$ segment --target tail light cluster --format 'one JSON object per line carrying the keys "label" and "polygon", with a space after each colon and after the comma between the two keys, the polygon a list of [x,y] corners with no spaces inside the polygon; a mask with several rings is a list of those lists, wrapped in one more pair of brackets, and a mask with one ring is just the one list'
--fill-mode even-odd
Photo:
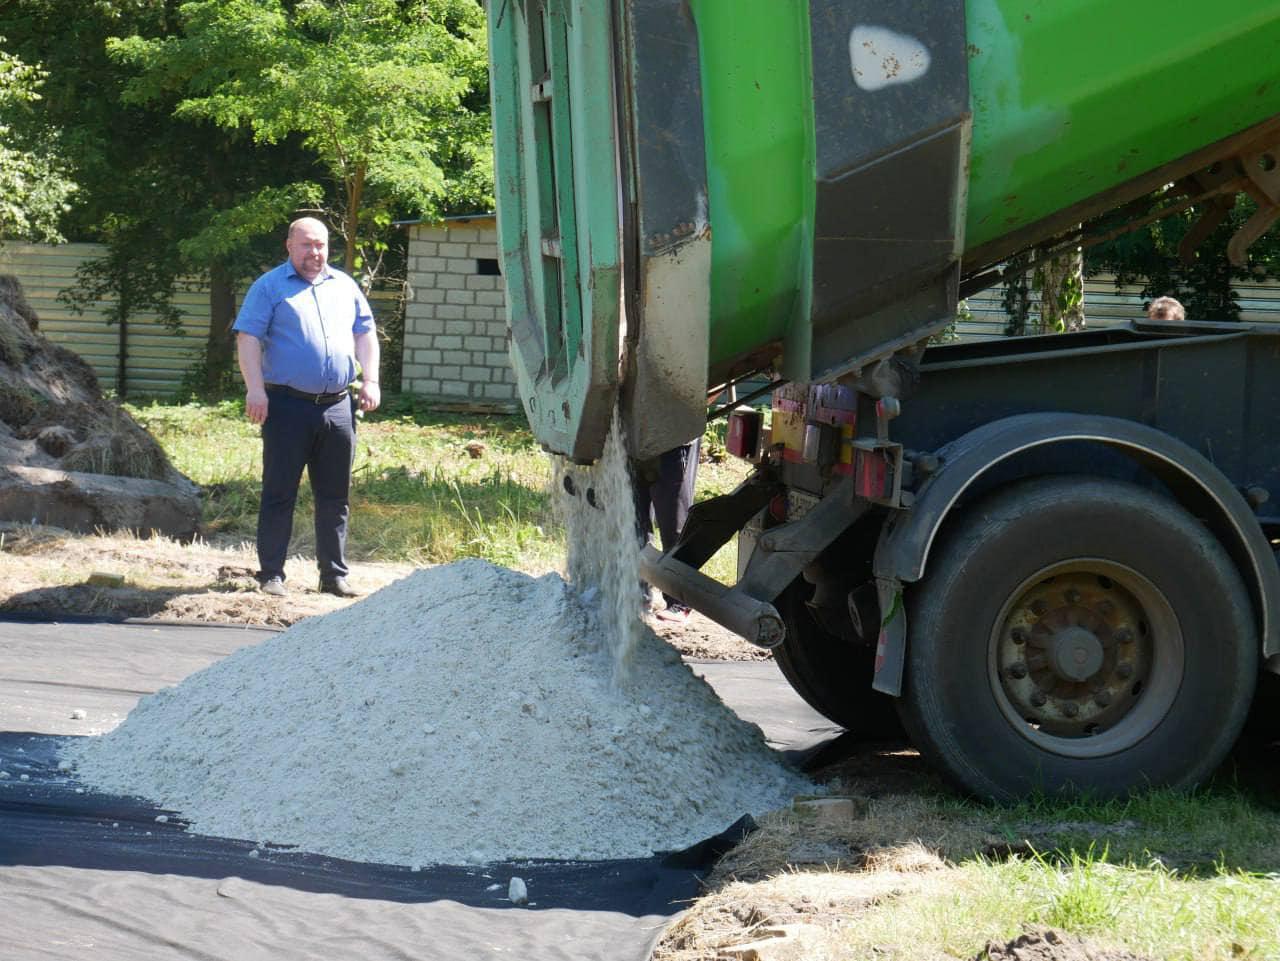
{"label": "tail light cluster", "polygon": [[762,413],[746,406],[729,415],[726,446],[732,455],[757,463],[770,449],[788,463],[814,465],[830,474],[854,477],[855,492],[860,496],[881,502],[896,501],[901,464],[900,447],[878,436],[881,419],[887,423],[898,411],[875,408],[877,424],[866,425],[871,436],[858,438],[858,393],[853,388],[836,384],[785,384],[773,391],[771,425],[766,430]]}
{"label": "tail light cluster", "polygon": [[766,433],[760,412],[745,408],[730,415],[727,447],[733,455],[756,461],[768,447],[777,450],[785,462],[817,464],[839,474],[852,474],[854,470],[854,439],[856,423],[857,394],[852,388],[834,384],[786,384],[775,390],[772,396],[772,424]]}

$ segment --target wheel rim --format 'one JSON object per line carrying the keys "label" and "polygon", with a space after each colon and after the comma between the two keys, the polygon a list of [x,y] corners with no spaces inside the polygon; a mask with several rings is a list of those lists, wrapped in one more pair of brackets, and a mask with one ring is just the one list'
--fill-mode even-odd
{"label": "wheel rim", "polygon": [[1135,570],[1106,560],[1082,558],[1047,566],[1022,582],[1010,595],[995,622],[989,645],[989,680],[999,708],[1016,731],[1042,749],[1064,756],[1086,758],[1108,755],[1130,747],[1153,731],[1172,705],[1183,674],[1184,642],[1179,621],[1164,593]]}

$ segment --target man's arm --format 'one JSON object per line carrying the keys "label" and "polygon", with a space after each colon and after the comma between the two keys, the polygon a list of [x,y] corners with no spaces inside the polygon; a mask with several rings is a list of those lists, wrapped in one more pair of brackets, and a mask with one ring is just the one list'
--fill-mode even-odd
{"label": "man's arm", "polygon": [[373,411],[380,405],[380,392],[379,373],[380,351],[375,330],[354,334],[354,344],[356,357],[362,369],[362,383],[358,397],[359,408],[363,411]]}
{"label": "man's arm", "polygon": [[240,331],[237,335],[237,353],[240,370],[246,386],[246,415],[253,424],[263,424],[267,416],[268,404],[262,372],[262,353],[261,342],[257,337]]}

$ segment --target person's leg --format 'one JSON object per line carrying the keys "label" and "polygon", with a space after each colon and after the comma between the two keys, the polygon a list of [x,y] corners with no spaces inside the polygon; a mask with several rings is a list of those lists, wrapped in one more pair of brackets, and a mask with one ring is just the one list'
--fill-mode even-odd
{"label": "person's leg", "polygon": [[656,518],[664,552],[671,549],[675,545],[693,503],[700,439],[663,453],[660,460],[659,476],[652,489],[653,512]]}
{"label": "person's leg", "polygon": [[[652,477],[657,464],[648,461],[644,462],[629,461],[628,465],[635,515],[635,532],[638,545],[641,550],[651,542],[653,533],[651,489]],[[653,610],[655,592],[642,578],[638,584],[641,597],[641,608],[645,613]]]}
{"label": "person's leg", "polygon": [[257,548],[260,567],[259,578],[264,582],[273,577],[284,578],[284,566],[292,530],[292,522],[302,470],[307,458],[311,443],[311,429],[305,402],[278,393],[268,393],[268,415],[262,426],[263,454],[263,472],[262,493],[257,532]]}
{"label": "person's leg", "polygon": [[346,577],[349,571],[345,559],[345,545],[349,508],[350,477],[356,446],[354,421],[351,402],[341,401],[322,409],[323,424],[317,435],[307,467],[315,502],[315,529],[317,560],[321,582],[330,582],[339,577]]}
{"label": "person's leg", "polygon": [[630,464],[631,484],[636,521],[636,533],[637,539],[642,547],[648,543],[653,533],[652,514],[651,485],[641,464]]}
{"label": "person's leg", "polygon": [[[664,553],[676,544],[693,502],[700,438],[662,454],[660,461],[659,477],[651,489],[654,515],[658,525]],[[664,592],[664,599],[674,618],[687,616],[688,609]]]}

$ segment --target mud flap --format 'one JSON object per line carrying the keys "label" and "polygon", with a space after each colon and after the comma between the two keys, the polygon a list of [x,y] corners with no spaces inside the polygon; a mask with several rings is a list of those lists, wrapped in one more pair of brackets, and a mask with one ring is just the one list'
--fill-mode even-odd
{"label": "mud flap", "polygon": [[872,688],[877,691],[896,697],[901,695],[906,643],[906,620],[901,582],[893,578],[877,578],[876,583],[880,611],[888,611],[882,620],[878,638]]}

